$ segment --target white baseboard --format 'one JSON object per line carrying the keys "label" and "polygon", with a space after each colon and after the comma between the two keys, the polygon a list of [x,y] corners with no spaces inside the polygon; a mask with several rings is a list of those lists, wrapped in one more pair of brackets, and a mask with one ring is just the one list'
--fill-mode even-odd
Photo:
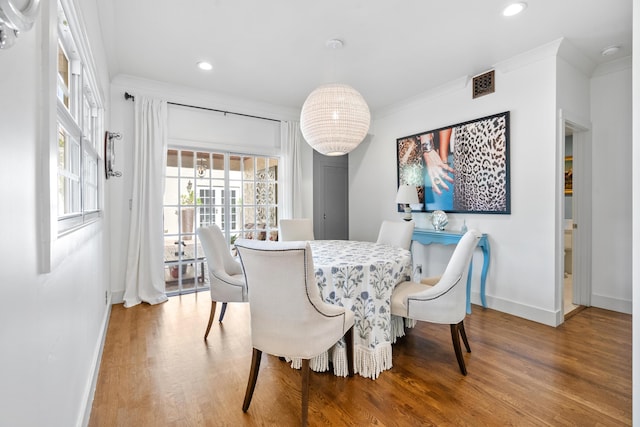
{"label": "white baseboard", "polygon": [[81,408],[81,413],[78,419],[78,426],[88,427],[92,406],[92,405],[95,394],[102,356],[110,317],[111,311],[111,299],[107,301],[105,313],[101,326],[100,336],[96,344],[96,348],[94,352],[93,362],[91,368],[91,374],[84,393],[84,408]]}
{"label": "white baseboard", "polygon": [[125,291],[123,290],[119,290],[121,291],[112,291],[112,295],[111,304],[120,304],[124,302],[124,295]]}
{"label": "white baseboard", "polygon": [[[554,327],[562,323],[563,317],[561,312],[550,311],[499,298],[486,295],[487,307],[499,311],[539,323]],[[471,303],[481,306],[481,301],[479,292],[471,292]]]}
{"label": "white baseboard", "polygon": [[[551,311],[487,295],[486,298],[488,308],[492,309],[546,325],[556,327],[564,322],[564,315],[563,310]],[[599,295],[591,295],[591,306],[618,312],[628,314],[632,314],[632,302]],[[479,292],[472,292],[471,297],[472,303],[481,306],[481,301]]]}
{"label": "white baseboard", "polygon": [[611,297],[593,294],[591,297],[591,306],[627,314],[632,314],[632,301],[613,298]]}

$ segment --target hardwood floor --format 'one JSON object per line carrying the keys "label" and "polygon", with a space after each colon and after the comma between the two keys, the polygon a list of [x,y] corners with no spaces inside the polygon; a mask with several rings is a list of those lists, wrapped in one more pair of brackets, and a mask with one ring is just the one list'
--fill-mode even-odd
{"label": "hardwood floor", "polygon": [[[312,373],[310,385],[309,426],[516,425],[520,426],[597,425],[604,426],[631,425],[631,316],[590,307],[576,314],[557,329],[473,305],[473,313],[465,321],[472,352],[464,355],[469,375],[461,376],[456,361],[448,326],[420,323],[393,346],[393,369],[383,372],[376,381],[360,377],[340,378],[328,373]],[[275,357],[264,355],[251,405],[247,413],[241,411],[251,360],[248,304],[229,304],[223,324],[214,323],[207,343],[202,340],[210,308],[209,293],[170,298],[168,302],[157,306],[141,305],[128,309],[119,304],[113,307],[89,426],[294,426],[300,423],[300,373]]]}

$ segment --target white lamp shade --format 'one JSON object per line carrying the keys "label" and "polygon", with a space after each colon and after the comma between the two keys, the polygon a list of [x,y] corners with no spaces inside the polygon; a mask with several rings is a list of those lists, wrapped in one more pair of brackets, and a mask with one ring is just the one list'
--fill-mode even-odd
{"label": "white lamp shade", "polygon": [[308,96],[302,108],[300,122],[301,131],[306,141],[314,149],[322,154],[332,156],[347,154],[358,146],[364,139],[369,129],[370,123],[370,111],[362,95],[350,86],[345,84],[327,84],[317,88]]}
{"label": "white lamp shade", "polygon": [[415,186],[404,184],[399,187],[396,198],[396,203],[401,204],[415,204],[419,203],[417,191]]}

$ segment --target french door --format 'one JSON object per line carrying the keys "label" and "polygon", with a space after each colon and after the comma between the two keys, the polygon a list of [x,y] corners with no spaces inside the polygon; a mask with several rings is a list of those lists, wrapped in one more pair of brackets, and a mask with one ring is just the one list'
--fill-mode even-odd
{"label": "french door", "polygon": [[164,230],[165,287],[168,296],[207,290],[209,285],[205,256],[195,231],[198,227],[214,224],[219,225],[229,244],[229,250],[232,251],[233,242],[238,238],[277,240],[278,208],[278,158],[223,152],[191,151],[171,147],[167,152],[167,162],[163,212]]}

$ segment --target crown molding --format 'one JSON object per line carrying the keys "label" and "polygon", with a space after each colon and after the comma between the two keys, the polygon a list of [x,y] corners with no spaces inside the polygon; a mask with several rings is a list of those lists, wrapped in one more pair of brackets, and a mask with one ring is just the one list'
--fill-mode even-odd
{"label": "crown molding", "polygon": [[613,73],[632,69],[632,56],[627,56],[622,58],[621,58],[604,63],[597,66],[592,74],[592,77],[597,77],[602,76]]}
{"label": "crown molding", "polygon": [[300,109],[284,107],[232,96],[211,91],[204,91],[196,88],[186,87],[125,74],[118,74],[111,81],[112,85],[123,88],[123,96],[125,91],[133,95],[146,95],[173,102],[209,108],[232,111],[250,115],[268,117],[279,120],[290,121],[299,121],[300,115]]}

